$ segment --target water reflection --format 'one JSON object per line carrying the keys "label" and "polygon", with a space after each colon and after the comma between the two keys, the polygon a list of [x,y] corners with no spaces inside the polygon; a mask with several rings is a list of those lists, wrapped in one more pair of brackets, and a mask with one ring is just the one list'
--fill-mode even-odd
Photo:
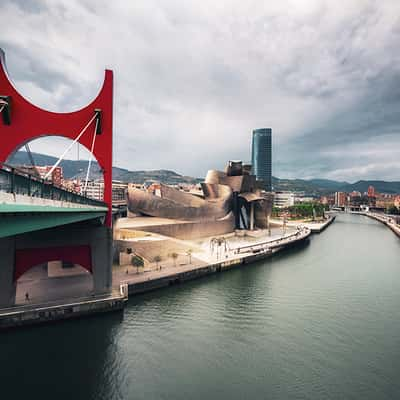
{"label": "water reflection", "polygon": [[120,374],[120,365],[123,358],[116,340],[118,327],[122,321],[122,313],[83,319],[66,321],[52,325],[37,326],[21,330],[11,330],[0,334],[0,343],[1,365],[0,370],[2,399],[28,399],[32,398],[68,400],[72,398],[93,399],[105,399],[118,398],[117,394],[123,378]]}
{"label": "water reflection", "polygon": [[266,261],[131,299],[125,311],[123,324],[117,314],[0,334],[2,394],[4,398],[109,399],[228,399],[257,398],[280,399],[400,399],[400,385],[397,375],[400,368],[400,269],[399,265],[400,241],[391,231],[379,223],[360,216],[341,215],[333,225],[320,235],[315,235],[308,246],[284,252]]}

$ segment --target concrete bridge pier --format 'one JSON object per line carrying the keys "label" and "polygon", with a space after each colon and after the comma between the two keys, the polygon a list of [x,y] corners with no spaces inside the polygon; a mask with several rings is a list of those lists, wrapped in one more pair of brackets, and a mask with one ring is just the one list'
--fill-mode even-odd
{"label": "concrete bridge pier", "polygon": [[8,237],[4,238],[0,238],[0,252],[1,256],[0,263],[0,307],[9,307],[15,304],[16,288],[16,283],[14,280],[15,249],[15,241],[14,237]]}
{"label": "concrete bridge pier", "polygon": [[90,243],[92,258],[92,269],[94,294],[98,294],[110,292],[112,287],[112,274],[113,240],[112,229],[105,226],[103,226],[91,231],[90,238]]}

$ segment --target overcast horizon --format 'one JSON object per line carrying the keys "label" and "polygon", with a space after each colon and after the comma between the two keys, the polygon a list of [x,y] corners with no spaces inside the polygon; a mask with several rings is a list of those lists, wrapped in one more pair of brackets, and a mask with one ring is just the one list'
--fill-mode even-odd
{"label": "overcast horizon", "polygon": [[[396,1],[352,0],[343,5],[325,1],[300,0],[275,3],[223,1],[218,2],[172,1],[115,2],[4,0],[0,6],[0,23],[3,28],[0,38],[0,46],[5,52],[9,74],[20,93],[37,105],[53,111],[71,111],[81,108],[95,97],[102,83],[105,67],[114,70],[114,165],[131,170],[168,169],[187,175],[203,177],[208,169],[221,169],[229,159],[250,160],[251,133],[254,128],[271,127],[273,135],[273,175],[282,178],[322,178],[352,182],[362,179],[400,181],[398,149],[400,145],[400,3]],[[61,151],[52,138],[31,143],[31,150],[59,157]]]}

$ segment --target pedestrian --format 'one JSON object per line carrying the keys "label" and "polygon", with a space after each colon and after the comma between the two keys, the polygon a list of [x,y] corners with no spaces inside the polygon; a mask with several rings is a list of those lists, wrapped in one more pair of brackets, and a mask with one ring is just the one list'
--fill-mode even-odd
{"label": "pedestrian", "polygon": [[128,274],[128,269],[126,269],[126,274]]}
{"label": "pedestrian", "polygon": [[27,291],[25,294],[25,300],[28,301],[29,301],[29,294]]}

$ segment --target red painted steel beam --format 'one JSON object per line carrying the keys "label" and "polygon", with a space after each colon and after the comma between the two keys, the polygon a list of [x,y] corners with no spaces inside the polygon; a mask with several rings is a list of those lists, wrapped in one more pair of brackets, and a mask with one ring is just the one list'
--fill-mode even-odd
{"label": "red painted steel beam", "polygon": [[14,282],[26,272],[33,267],[47,262],[60,260],[74,264],[78,264],[87,270],[92,274],[91,248],[87,245],[82,245],[78,246],[49,247],[45,248],[20,249],[16,250],[15,257]]}
{"label": "red painted steel beam", "polygon": [[[58,113],[45,110],[34,105],[24,98],[16,89],[9,78],[6,67],[4,53],[0,48],[0,96],[10,96],[10,125],[4,124],[0,117],[0,161],[5,162],[16,151],[22,146],[34,139],[44,136],[62,136],[74,140],[78,134],[93,116],[96,109],[101,109],[101,134],[97,135],[94,155],[103,171],[104,183],[104,202],[110,207],[106,220],[106,225],[111,227],[112,223],[111,213],[112,203],[112,147],[113,125],[113,74],[112,70],[106,70],[103,85],[97,97],[89,104],[80,110],[68,113]],[[95,125],[95,120],[78,141],[90,151]]]}

